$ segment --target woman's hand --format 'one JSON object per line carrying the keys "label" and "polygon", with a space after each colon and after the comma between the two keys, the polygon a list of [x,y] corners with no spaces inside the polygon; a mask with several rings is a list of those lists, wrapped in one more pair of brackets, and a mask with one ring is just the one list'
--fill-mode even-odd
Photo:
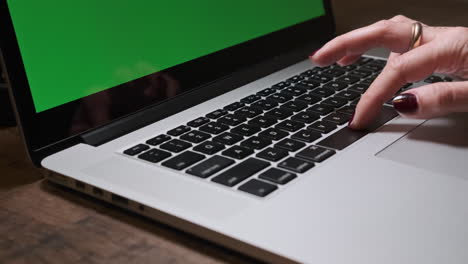
{"label": "woman's hand", "polygon": [[[369,49],[377,47],[384,47],[392,51],[386,66],[362,97],[357,106],[354,117],[349,126],[354,129],[363,129],[379,114],[382,105],[394,95],[404,84],[421,80],[435,72],[448,74],[468,79],[468,28],[458,27],[431,27],[424,25],[421,45],[407,52],[412,33],[412,26],[415,21],[403,16],[397,16],[389,20],[381,21],[369,26],[355,30],[331,40],[311,57],[312,61],[321,66],[329,65],[335,62],[341,65],[347,65],[354,62]],[[409,90],[403,93],[394,100],[394,107],[402,115],[406,117],[425,119],[445,115],[452,112],[468,112],[468,81],[461,82],[440,82]]]}

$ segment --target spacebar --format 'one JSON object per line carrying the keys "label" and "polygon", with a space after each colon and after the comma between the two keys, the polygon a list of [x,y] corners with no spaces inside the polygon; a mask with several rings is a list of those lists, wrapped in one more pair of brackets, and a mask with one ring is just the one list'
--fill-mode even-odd
{"label": "spacebar", "polygon": [[347,126],[316,144],[318,145],[338,150],[342,150],[356,141],[378,128],[398,115],[396,111],[391,107],[383,106],[382,110],[380,114],[376,120],[372,123],[368,129],[359,131],[350,129]]}

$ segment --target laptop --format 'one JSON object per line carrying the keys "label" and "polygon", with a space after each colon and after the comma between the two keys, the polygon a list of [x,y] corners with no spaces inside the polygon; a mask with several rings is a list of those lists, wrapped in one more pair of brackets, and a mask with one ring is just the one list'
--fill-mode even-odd
{"label": "laptop", "polygon": [[[466,114],[457,114],[430,120],[411,120],[399,118],[390,103],[386,103],[374,124],[365,131],[351,131],[346,125],[359,99],[385,65],[385,59],[367,55],[351,66],[316,67],[306,57],[334,36],[335,29],[329,0],[211,2],[207,1],[65,1],[1,0],[0,5],[0,41],[7,82],[25,143],[32,162],[47,169],[49,180],[269,263],[426,263],[468,263],[468,196]],[[405,85],[401,91],[437,81],[457,81],[435,74],[420,82]]]}

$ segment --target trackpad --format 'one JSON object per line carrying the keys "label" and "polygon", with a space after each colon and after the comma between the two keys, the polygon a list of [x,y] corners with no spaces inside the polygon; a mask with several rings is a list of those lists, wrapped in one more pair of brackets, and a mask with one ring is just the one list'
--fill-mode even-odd
{"label": "trackpad", "polygon": [[376,155],[379,157],[395,161],[419,168],[424,169],[443,174],[462,177],[468,179],[468,113],[457,113],[445,117],[428,120],[397,141],[392,144]]}

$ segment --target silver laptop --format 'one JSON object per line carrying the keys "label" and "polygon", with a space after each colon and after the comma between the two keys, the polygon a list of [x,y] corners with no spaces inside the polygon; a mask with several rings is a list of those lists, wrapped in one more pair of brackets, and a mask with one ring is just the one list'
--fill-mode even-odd
{"label": "silver laptop", "polygon": [[[306,56],[334,36],[334,26],[329,0],[211,2],[207,1],[69,1],[1,0],[0,5],[0,41],[8,83],[28,152],[34,164],[48,168],[49,180],[143,215],[264,261],[274,263],[368,264],[383,263],[468,263],[468,159],[467,115],[461,114],[430,120],[400,119],[390,104],[384,104],[379,117],[367,131],[352,131],[346,126],[359,99],[386,64],[383,58],[365,56],[351,66],[315,67]],[[434,75],[422,81],[404,86],[401,91],[437,81],[457,81],[444,76]]]}

